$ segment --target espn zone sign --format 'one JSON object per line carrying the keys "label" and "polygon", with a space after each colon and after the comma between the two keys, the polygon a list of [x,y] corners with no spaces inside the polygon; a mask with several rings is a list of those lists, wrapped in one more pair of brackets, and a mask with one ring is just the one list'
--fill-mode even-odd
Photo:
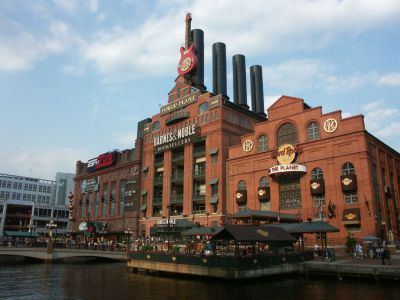
{"label": "espn zone sign", "polygon": [[89,172],[93,172],[103,168],[111,166],[115,164],[117,159],[117,153],[115,150],[114,152],[110,152],[103,154],[100,155],[96,158],[92,159],[87,162],[87,171]]}

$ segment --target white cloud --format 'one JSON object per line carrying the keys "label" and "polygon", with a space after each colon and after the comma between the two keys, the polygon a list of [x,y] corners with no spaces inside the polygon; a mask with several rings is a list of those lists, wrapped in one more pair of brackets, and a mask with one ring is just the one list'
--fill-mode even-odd
{"label": "white cloud", "polygon": [[136,136],[136,134],[128,133],[124,134],[122,133],[118,133],[113,136],[114,142],[115,140],[116,145],[121,148],[121,150],[129,148],[134,148],[135,144]]}
{"label": "white cloud", "polygon": [[46,179],[54,179],[56,172],[64,172],[75,173],[76,160],[77,161],[89,156],[82,149],[62,148],[41,148],[39,149],[31,149],[28,151],[16,149],[15,151],[8,151],[0,152],[2,159],[0,162],[0,168],[3,173],[15,174],[16,175],[36,177]]}
{"label": "white cloud", "polygon": [[[374,0],[360,1],[351,0],[345,1],[328,0],[324,1],[310,1],[306,0],[292,1],[273,0],[269,1],[252,1],[251,5],[242,1],[212,0],[189,2],[173,2],[163,6],[163,0],[157,4],[163,8],[162,16],[150,15],[146,16],[148,21],[136,28],[127,28],[115,27],[109,30],[98,32],[92,39],[84,52],[87,59],[95,64],[101,73],[114,75],[120,73],[141,76],[151,73],[163,74],[170,71],[176,64],[178,59],[177,46],[182,43],[184,30],[183,13],[189,10],[193,15],[192,28],[201,27],[206,33],[206,57],[211,55],[208,45],[220,40],[223,31],[223,40],[227,45],[228,56],[235,53],[258,54],[287,51],[293,52],[299,49],[313,49],[327,46],[340,36],[341,40],[364,32],[369,29],[397,20],[400,14],[400,2],[394,0],[372,1]],[[328,82],[331,87],[342,86],[360,86],[363,76],[352,76],[348,78],[339,78],[332,76]]]}
{"label": "white cloud", "polygon": [[343,117],[341,118],[347,118],[352,116],[353,115],[349,112],[342,112],[341,116]]}
{"label": "white cloud", "polygon": [[67,24],[59,21],[51,21],[48,25],[46,34],[42,36],[36,35],[24,29],[20,23],[9,19],[0,19],[0,70],[11,71],[15,71],[28,70],[41,60],[50,54],[58,53],[62,53],[75,45],[81,44],[82,40],[73,32]]}
{"label": "white cloud", "polygon": [[378,136],[385,137],[391,137],[400,136],[400,122],[395,122],[390,124],[384,128],[380,130],[378,130]]}
{"label": "white cloud", "polygon": [[379,79],[379,83],[383,85],[394,86],[400,86],[400,73],[392,73],[383,76]]}
{"label": "white cloud", "polygon": [[400,122],[398,122],[398,116],[400,113],[400,109],[396,108],[395,109],[392,105],[388,105],[385,100],[379,100],[366,104],[362,109],[363,113],[364,111],[366,129],[379,138],[393,142],[394,138],[400,135]]}
{"label": "white cloud", "polygon": [[67,13],[71,14],[76,12],[78,6],[78,2],[75,0],[53,0],[54,4],[59,8]]}
{"label": "white cloud", "polygon": [[355,89],[363,85],[368,82],[372,82],[376,75],[372,72],[366,74],[336,75],[336,69],[333,65],[325,64],[317,60],[311,59],[299,59],[295,60],[285,61],[277,65],[273,66],[264,67],[264,81],[267,85],[278,88],[291,91],[296,90],[308,90],[312,89],[319,90],[324,90],[331,93],[338,91],[338,90],[343,91]]}
{"label": "white cloud", "polygon": [[86,74],[86,72],[85,68],[81,65],[67,65],[62,68],[62,72],[69,75],[76,76],[81,76]]}

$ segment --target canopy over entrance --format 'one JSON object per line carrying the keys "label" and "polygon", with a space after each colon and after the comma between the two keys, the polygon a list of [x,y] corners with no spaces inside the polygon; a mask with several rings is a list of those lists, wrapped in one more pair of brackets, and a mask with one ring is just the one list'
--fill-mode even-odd
{"label": "canopy over entrance", "polygon": [[297,240],[291,236],[288,232],[281,228],[265,226],[259,227],[261,226],[235,225],[224,225],[221,231],[211,238],[213,240],[226,240],[238,242],[260,242],[269,243],[294,242]]}
{"label": "canopy over entrance", "polygon": [[254,224],[255,223],[265,223],[269,224],[279,222],[298,222],[298,214],[290,214],[270,211],[266,211],[254,210],[246,209],[248,210],[243,210],[233,215],[227,217],[231,220],[235,220],[238,222]]}
{"label": "canopy over entrance", "polygon": [[30,232],[24,231],[26,232],[14,231],[4,231],[4,235],[10,237],[37,237],[40,235],[36,232]]}
{"label": "canopy over entrance", "polygon": [[339,229],[328,223],[321,221],[317,221],[319,222],[308,222],[290,223],[286,223],[267,225],[270,226],[282,228],[288,232],[291,233],[320,233],[335,232],[339,232]]}

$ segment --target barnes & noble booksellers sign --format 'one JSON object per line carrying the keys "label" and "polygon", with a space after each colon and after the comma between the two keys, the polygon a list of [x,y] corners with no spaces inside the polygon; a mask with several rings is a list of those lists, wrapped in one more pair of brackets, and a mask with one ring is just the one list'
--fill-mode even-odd
{"label": "barnes & noble booksellers sign", "polygon": [[155,153],[165,151],[163,150],[172,149],[181,146],[185,144],[193,142],[197,136],[197,129],[195,124],[191,124],[191,125],[184,127],[156,136],[153,141],[154,151]]}

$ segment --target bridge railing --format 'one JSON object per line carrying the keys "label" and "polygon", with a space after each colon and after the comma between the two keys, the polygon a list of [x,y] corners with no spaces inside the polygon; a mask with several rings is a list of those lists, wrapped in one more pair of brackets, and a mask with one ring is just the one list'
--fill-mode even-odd
{"label": "bridge railing", "polygon": [[[53,249],[66,249],[85,250],[89,250],[113,252],[126,252],[126,247],[122,245],[116,244],[118,245],[95,244],[73,243],[57,242],[53,242]],[[8,240],[8,241],[0,243],[0,247],[5,248],[47,248],[48,244],[47,242],[24,240]]]}

